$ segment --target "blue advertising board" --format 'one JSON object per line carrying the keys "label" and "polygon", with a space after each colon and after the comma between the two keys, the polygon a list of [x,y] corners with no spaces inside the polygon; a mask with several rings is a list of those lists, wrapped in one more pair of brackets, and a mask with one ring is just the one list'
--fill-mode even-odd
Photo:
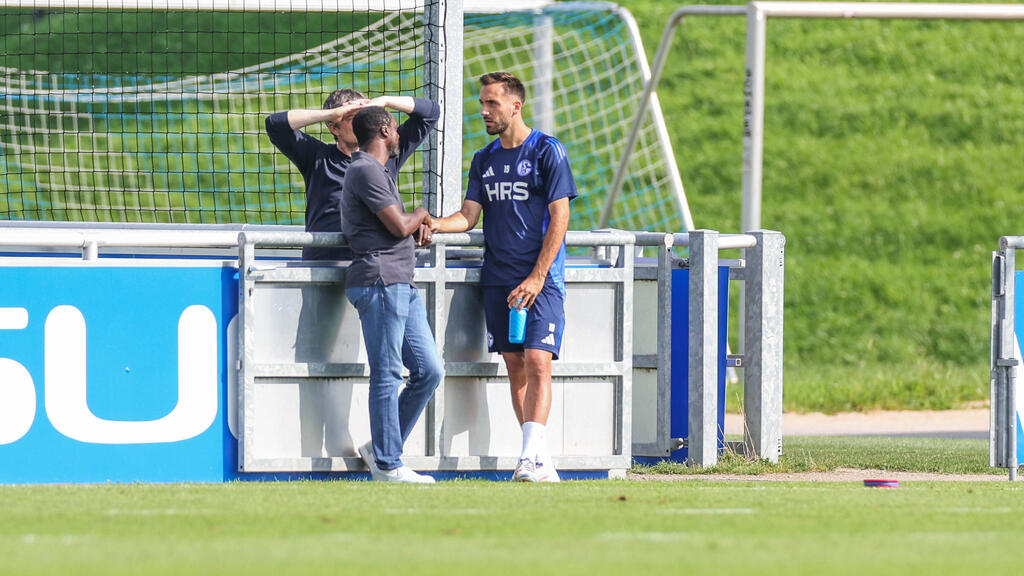
{"label": "blue advertising board", "polygon": [[227,422],[228,326],[237,313],[237,269],[217,265],[206,267],[112,266],[94,265],[0,267],[0,483],[223,481],[235,476],[238,445]]}
{"label": "blue advertising board", "polygon": [[[672,332],[671,417],[670,422],[671,438],[688,438],[689,402],[689,269],[673,270],[672,277],[673,286],[672,295]],[[718,370],[716,382],[718,402],[716,413],[718,435],[717,444],[720,451],[724,448],[727,362],[727,350],[729,295],[729,266],[720,266],[718,281]],[[671,453],[670,459],[683,462],[688,458],[688,451],[685,447]]]}
{"label": "blue advertising board", "polygon": [[[672,342],[671,361],[672,365],[671,378],[670,433],[672,438],[688,438],[689,402],[689,270],[681,269],[672,271],[672,315],[671,322]],[[719,309],[717,374],[718,402],[716,413],[718,436],[717,442],[719,450],[724,449],[725,407],[729,294],[729,266],[720,266],[718,281],[718,303]],[[668,459],[684,463],[688,457],[688,449],[684,447],[671,452]],[[634,457],[635,461],[645,464],[653,464],[665,459],[660,457]]]}

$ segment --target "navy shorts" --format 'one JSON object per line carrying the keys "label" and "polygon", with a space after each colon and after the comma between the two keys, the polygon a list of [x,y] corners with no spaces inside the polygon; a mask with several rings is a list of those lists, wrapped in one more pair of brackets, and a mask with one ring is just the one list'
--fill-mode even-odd
{"label": "navy shorts", "polygon": [[551,352],[554,360],[558,358],[565,322],[563,290],[547,281],[532,306],[528,308],[524,342],[520,344],[508,343],[509,313],[508,296],[516,286],[482,286],[488,338],[488,352],[522,352],[525,348],[545,350]]}

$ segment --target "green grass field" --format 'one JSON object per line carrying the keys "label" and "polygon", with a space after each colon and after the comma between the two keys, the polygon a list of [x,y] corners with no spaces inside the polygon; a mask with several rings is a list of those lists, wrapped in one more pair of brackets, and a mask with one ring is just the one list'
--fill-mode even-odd
{"label": "green grass field", "polygon": [[1021,486],[1007,483],[905,483],[897,490],[867,489],[856,483],[714,483],[697,479],[678,482],[584,481],[547,486],[457,480],[430,487],[391,486],[361,482],[237,483],[222,485],[128,485],[0,487],[0,551],[3,574],[348,574],[367,573],[462,574],[507,573],[566,574],[704,573],[729,574],[818,574],[909,573],[974,574],[1017,566],[1012,551],[1024,536],[1024,500]]}
{"label": "green grass field", "polygon": [[[701,477],[677,475],[675,481],[643,479],[646,474],[674,474],[682,471],[665,464],[654,468],[636,467],[630,480],[568,481],[558,485],[531,485],[473,480],[446,481],[434,486],[398,486],[352,481],[205,484],[0,486],[0,574],[292,574],[365,573],[466,574],[528,572],[542,574],[708,573],[729,574],[811,574],[914,573],[969,574],[1014,567],[1013,547],[1024,535],[1024,487],[1004,481],[902,482],[900,489],[867,489],[859,482],[807,482],[709,481]],[[727,456],[715,472],[745,473],[818,471],[844,467],[969,474],[988,473],[986,441],[969,439],[789,438],[781,464],[747,463]]]}

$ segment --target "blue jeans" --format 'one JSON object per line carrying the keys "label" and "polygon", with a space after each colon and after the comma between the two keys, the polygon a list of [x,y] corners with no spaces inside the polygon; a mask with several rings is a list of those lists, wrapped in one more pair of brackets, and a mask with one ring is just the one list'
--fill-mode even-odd
{"label": "blue jeans", "polygon": [[[372,441],[378,467],[384,471],[400,467],[404,443],[410,434],[424,408],[443,377],[443,366],[427,319],[426,310],[417,290],[408,284],[385,285],[380,280],[374,286],[346,288],[346,295],[359,314],[370,370],[369,410]],[[400,395],[398,391],[403,381],[402,375],[403,365],[409,369],[409,379]]]}

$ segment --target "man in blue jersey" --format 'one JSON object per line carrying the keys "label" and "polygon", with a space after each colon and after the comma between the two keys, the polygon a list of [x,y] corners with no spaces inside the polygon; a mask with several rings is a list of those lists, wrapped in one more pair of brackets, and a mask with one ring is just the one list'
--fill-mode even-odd
{"label": "man in blue jersey", "polygon": [[[509,373],[512,403],[523,432],[522,451],[513,479],[518,481],[559,482],[545,442],[545,429],[551,405],[551,362],[558,358],[564,326],[564,283],[565,237],[570,217],[570,200],[578,195],[565,149],[559,141],[527,126],[521,116],[526,94],[522,82],[510,73],[496,72],[481,76],[480,110],[488,133],[499,137],[474,155],[465,200],[460,211],[430,224],[433,232],[459,232],[474,228],[482,212],[484,216],[485,254],[481,278],[490,352],[501,352]],[[524,343],[514,344],[508,341],[509,310],[514,307],[528,309]]]}
{"label": "man in blue jersey", "polygon": [[[342,184],[353,154],[359,147],[352,126],[352,118],[362,108],[369,105],[386,107],[409,115],[408,119],[398,128],[399,148],[396,156],[389,161],[392,178],[397,178],[398,170],[426,137],[439,118],[441,108],[433,101],[405,96],[385,96],[368,100],[358,91],[346,88],[334,91],[326,100],[322,110],[295,109],[270,115],[266,119],[266,130],[271,142],[300,170],[306,185],[305,230],[312,232],[341,232],[340,204],[342,195]],[[351,260],[351,250],[341,247],[307,247],[301,252],[304,260]],[[324,121],[336,141],[328,145],[300,129]]]}

